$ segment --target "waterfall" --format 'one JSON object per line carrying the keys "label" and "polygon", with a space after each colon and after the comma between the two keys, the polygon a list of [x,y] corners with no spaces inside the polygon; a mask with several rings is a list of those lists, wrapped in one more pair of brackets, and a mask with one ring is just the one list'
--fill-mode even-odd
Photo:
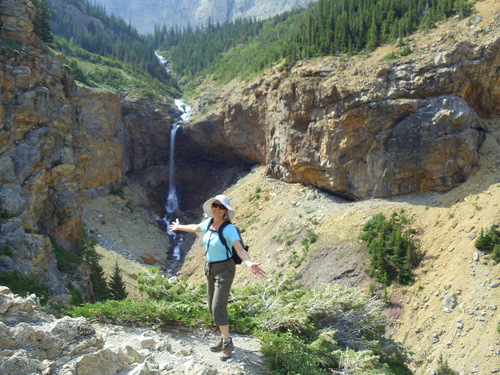
{"label": "waterfall", "polygon": [[[180,122],[177,122],[172,125],[171,134],[170,144],[169,167],[169,188],[165,207],[167,214],[171,214],[179,209],[179,202],[176,190],[175,181],[175,141],[176,133],[179,127]],[[175,99],[175,103],[177,107],[182,113],[180,117],[181,123],[189,121],[191,114],[191,110],[190,106],[185,103],[182,99]]]}
{"label": "waterfall", "polygon": [[[175,182],[175,139],[177,131],[181,123],[189,121],[191,114],[191,107],[181,99],[175,99],[174,101],[176,106],[181,112],[180,121],[173,124],[171,131],[169,163],[169,187],[165,205],[166,214],[163,220],[165,222],[167,235],[171,238],[174,245],[173,256],[175,261],[180,260],[181,254],[180,249],[184,239],[182,232],[173,232],[169,230],[170,223],[177,218],[176,213],[179,209],[179,200],[176,189]],[[167,73],[171,73],[168,67],[168,60],[162,56],[155,52],[156,57],[160,63],[165,69]],[[173,269],[168,269],[169,274]]]}
{"label": "waterfall", "polygon": [[154,53],[156,57],[162,66],[164,66],[165,69],[167,73],[170,73],[170,71],[167,66],[168,66],[168,60],[164,58],[164,57],[160,55],[155,51]]}
{"label": "waterfall", "polygon": [[175,150],[175,136],[178,129],[178,123],[174,123],[171,130],[170,148],[169,165],[169,187],[167,199],[165,208],[168,215],[169,214],[174,213],[179,207],[178,199],[175,184],[175,180],[174,176],[175,166],[174,154]]}
{"label": "waterfall", "polygon": [[175,103],[177,107],[182,113],[180,117],[181,121],[172,124],[170,145],[169,164],[169,187],[165,205],[166,215],[163,219],[167,227],[167,233],[172,239],[173,243],[175,243],[173,254],[175,261],[180,260],[180,249],[184,239],[182,232],[173,232],[168,230],[171,221],[176,219],[175,215],[179,208],[179,200],[175,184],[175,141],[176,133],[181,123],[189,121],[191,114],[191,109],[182,99],[175,99]]}

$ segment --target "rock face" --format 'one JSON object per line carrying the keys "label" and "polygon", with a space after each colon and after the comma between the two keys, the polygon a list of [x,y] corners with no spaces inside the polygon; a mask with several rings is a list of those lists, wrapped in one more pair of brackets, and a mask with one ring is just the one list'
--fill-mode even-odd
{"label": "rock face", "polygon": [[489,36],[481,42],[458,41],[444,50],[416,53],[394,62],[376,64],[358,68],[354,61],[344,62],[337,58],[328,58],[295,67],[288,72],[270,72],[247,85],[233,88],[226,95],[207,94],[199,99],[195,109],[202,114],[212,103],[217,103],[217,109],[207,113],[203,119],[185,129],[177,138],[182,158],[191,159],[187,149],[195,144],[206,157],[239,158],[267,165],[271,176],[290,182],[302,182],[351,199],[361,199],[449,189],[464,181],[472,172],[478,160],[478,148],[482,142],[481,117],[496,117],[499,113],[500,77],[497,73],[500,67],[500,30],[498,24],[484,32]]}
{"label": "rock face", "polygon": [[[30,45],[40,50],[43,47],[33,32],[33,26],[32,22],[35,17],[36,10],[32,3],[27,0],[4,0],[0,5],[1,24],[2,34],[19,45]],[[23,5],[21,6],[16,6],[16,4]]]}
{"label": "rock face", "polygon": [[[166,163],[168,159],[171,120],[168,103],[151,102],[145,99],[132,97],[123,98],[117,94],[95,90],[76,84],[69,74],[65,56],[44,53],[42,44],[33,32],[32,22],[35,15],[33,6],[29,1],[5,0],[0,5],[0,34],[18,44],[11,49],[1,47],[0,62],[0,206],[2,213],[0,220],[0,248],[8,248],[14,256],[0,256],[0,272],[6,269],[14,268],[36,274],[56,291],[65,291],[65,283],[56,281],[58,273],[50,244],[38,236],[49,235],[67,249],[71,249],[82,230],[81,204],[84,199],[108,192],[120,184],[127,173]],[[36,262],[28,256],[34,242],[40,242],[36,258],[45,260],[35,267]],[[24,259],[27,263],[18,263]]]}
{"label": "rock face", "polygon": [[98,0],[97,2],[105,7],[108,13],[112,13],[126,20],[130,20],[132,24],[141,32],[153,33],[155,23],[161,27],[164,25],[168,28],[176,25],[182,27],[195,27],[206,25],[209,20],[213,22],[228,22],[243,18],[262,19],[269,18],[280,13],[301,7],[306,7],[317,0],[222,0],[168,0],[164,1],[156,0],[133,0],[126,2],[115,0]]}

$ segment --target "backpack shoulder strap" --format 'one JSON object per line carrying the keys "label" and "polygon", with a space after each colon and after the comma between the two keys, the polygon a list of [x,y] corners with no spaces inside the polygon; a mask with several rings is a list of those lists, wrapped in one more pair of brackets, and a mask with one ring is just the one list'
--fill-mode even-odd
{"label": "backpack shoulder strap", "polygon": [[[213,217],[212,217],[209,222],[207,227],[207,231],[209,231],[212,224],[214,220]],[[208,246],[207,244],[207,248],[205,252],[205,256],[208,252]]]}
{"label": "backpack shoulder strap", "polygon": [[229,259],[231,256],[232,252],[229,248],[227,244],[227,242],[223,234],[223,229],[228,225],[232,223],[228,221],[224,221],[219,227],[218,231],[220,240],[226,248],[227,253]]}

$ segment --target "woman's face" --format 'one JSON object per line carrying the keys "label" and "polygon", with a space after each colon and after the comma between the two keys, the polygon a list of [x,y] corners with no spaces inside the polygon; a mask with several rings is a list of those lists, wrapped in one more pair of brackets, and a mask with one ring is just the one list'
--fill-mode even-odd
{"label": "woman's face", "polygon": [[219,217],[223,218],[226,213],[227,213],[227,209],[218,201],[214,201],[212,204],[211,209],[212,207],[212,213],[214,217]]}

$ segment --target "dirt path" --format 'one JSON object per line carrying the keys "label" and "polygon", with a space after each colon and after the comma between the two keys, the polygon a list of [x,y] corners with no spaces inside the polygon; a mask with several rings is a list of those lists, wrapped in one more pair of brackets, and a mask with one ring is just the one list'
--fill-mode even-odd
{"label": "dirt path", "polygon": [[260,341],[252,336],[248,336],[232,333],[235,349],[232,358],[224,362],[220,360],[221,353],[212,353],[208,347],[215,343],[220,335],[213,330],[198,328],[191,329],[183,327],[171,327],[164,332],[159,332],[153,329],[132,327],[114,326],[107,324],[100,324],[94,323],[97,332],[107,338],[105,348],[116,349],[121,348],[125,353],[129,345],[139,352],[143,352],[147,349],[152,361],[158,364],[160,370],[170,374],[206,374],[251,375],[268,375],[260,348]]}

